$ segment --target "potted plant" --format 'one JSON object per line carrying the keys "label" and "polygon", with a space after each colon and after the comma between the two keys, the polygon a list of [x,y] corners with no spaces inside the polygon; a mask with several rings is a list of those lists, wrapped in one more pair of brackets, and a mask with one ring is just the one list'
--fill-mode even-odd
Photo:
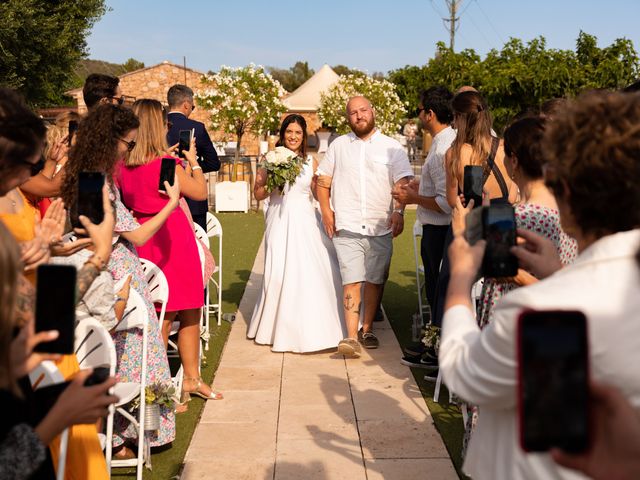
{"label": "potted plant", "polygon": [[280,99],[286,92],[277,80],[273,79],[262,67],[251,64],[249,66],[238,68],[223,67],[218,74],[204,76],[203,81],[206,88],[197,95],[199,104],[210,112],[211,129],[223,130],[227,133],[235,135],[236,142],[231,181],[217,183],[215,187],[216,203],[216,211],[248,211],[249,199],[249,186],[246,181],[237,182],[237,167],[240,160],[240,150],[243,137],[249,132],[258,136],[263,132],[277,128],[280,117],[287,109]]}
{"label": "potted plant", "polygon": [[[161,383],[159,382],[145,386],[145,407],[144,420],[145,424],[144,429],[147,431],[154,431],[160,429],[160,406],[164,406],[168,408],[173,409],[175,405],[179,400],[176,395],[176,391],[175,386],[171,383]],[[139,408],[140,404],[140,398],[138,397],[133,402],[133,408]]]}

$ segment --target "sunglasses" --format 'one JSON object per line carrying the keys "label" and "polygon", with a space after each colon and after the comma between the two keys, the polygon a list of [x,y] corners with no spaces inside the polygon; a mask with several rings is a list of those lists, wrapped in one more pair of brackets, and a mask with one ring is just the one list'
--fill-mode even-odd
{"label": "sunglasses", "polygon": [[118,105],[123,105],[125,98],[124,100],[124,96],[119,96],[121,97],[106,97],[110,99],[110,100],[114,100],[116,101]]}
{"label": "sunglasses", "polygon": [[136,141],[132,140],[133,141],[127,141],[121,138],[117,138],[128,146],[127,147],[128,152],[130,152],[134,149],[136,145]]}
{"label": "sunglasses", "polygon": [[31,176],[35,176],[42,171],[45,165],[45,159],[42,155],[39,160],[35,163],[30,162],[26,160],[21,159],[16,161],[16,164],[21,166],[28,167],[30,171]]}

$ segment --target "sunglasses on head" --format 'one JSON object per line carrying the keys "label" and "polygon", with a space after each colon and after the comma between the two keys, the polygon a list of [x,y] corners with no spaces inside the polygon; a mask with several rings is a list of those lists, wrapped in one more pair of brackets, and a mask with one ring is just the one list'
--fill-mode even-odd
{"label": "sunglasses on head", "polygon": [[121,97],[107,97],[111,100],[115,100],[116,101],[118,105],[123,105],[124,101],[125,100],[123,96],[119,96]]}
{"label": "sunglasses on head", "polygon": [[118,139],[127,145],[127,149],[129,153],[130,152],[134,149],[136,145],[136,141],[132,140],[133,141],[126,141],[125,139],[119,138]]}

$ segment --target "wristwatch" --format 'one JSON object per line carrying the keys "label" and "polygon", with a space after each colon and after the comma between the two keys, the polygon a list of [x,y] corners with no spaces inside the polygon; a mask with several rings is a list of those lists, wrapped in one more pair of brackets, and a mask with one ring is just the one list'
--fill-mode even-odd
{"label": "wristwatch", "polygon": [[404,216],[404,209],[403,209],[398,208],[393,210],[393,213],[397,213],[403,216]]}

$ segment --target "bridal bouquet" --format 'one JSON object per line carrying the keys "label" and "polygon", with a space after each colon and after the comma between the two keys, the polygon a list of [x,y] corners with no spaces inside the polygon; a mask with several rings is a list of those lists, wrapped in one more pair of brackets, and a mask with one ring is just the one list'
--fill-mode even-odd
{"label": "bridal bouquet", "polygon": [[287,183],[291,185],[294,183],[296,178],[301,172],[304,160],[294,152],[285,147],[281,146],[272,151],[268,152],[265,156],[265,161],[260,165],[268,171],[267,182],[265,187],[268,192],[272,192],[277,188],[282,196],[284,193],[284,188]]}

